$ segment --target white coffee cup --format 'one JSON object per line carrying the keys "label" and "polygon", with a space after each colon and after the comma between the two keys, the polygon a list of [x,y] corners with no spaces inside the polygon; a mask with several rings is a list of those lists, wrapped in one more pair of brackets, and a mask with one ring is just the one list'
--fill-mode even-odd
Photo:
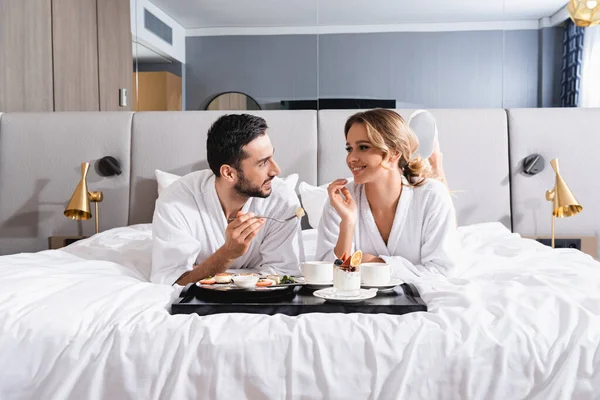
{"label": "white coffee cup", "polygon": [[377,286],[389,284],[391,277],[391,266],[386,263],[363,263],[360,265],[361,275],[361,280],[363,285],[372,286]]}
{"label": "white coffee cup", "polygon": [[331,284],[333,280],[333,263],[325,261],[311,261],[300,264],[300,270],[302,274],[305,278],[306,283],[311,284]]}

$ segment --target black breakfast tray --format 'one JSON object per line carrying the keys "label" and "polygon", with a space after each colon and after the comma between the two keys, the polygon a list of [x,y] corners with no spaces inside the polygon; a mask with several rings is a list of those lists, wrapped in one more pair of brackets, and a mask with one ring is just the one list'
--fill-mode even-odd
{"label": "black breakfast tray", "polygon": [[276,292],[266,292],[262,295],[258,292],[251,292],[252,299],[242,294],[222,293],[215,293],[218,291],[204,289],[194,284],[188,284],[182,291],[178,300],[172,303],[171,314],[190,314],[207,315],[223,313],[246,313],[271,315],[280,314],[295,316],[306,313],[368,313],[372,314],[381,313],[399,315],[414,312],[427,312],[427,307],[413,284],[402,283],[389,293],[378,293],[375,297],[359,303],[332,303],[313,295],[314,290],[304,286],[290,286]]}

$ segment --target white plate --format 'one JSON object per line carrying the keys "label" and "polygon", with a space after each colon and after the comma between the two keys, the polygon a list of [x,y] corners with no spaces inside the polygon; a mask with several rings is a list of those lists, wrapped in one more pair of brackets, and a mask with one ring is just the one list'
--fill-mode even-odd
{"label": "white plate", "polygon": [[392,289],[397,286],[403,283],[405,283],[400,279],[391,279],[387,284],[379,285],[370,285],[362,284],[361,282],[361,287],[367,289],[375,288],[378,289],[384,289],[382,290],[388,289]]}
{"label": "white plate", "polygon": [[305,287],[312,290],[316,290],[325,288],[333,286],[333,281],[327,282],[311,282],[305,281]]}
{"label": "white plate", "polygon": [[341,296],[335,293],[335,288],[331,287],[323,289],[313,292],[313,296],[324,299],[331,302],[354,303],[361,302],[368,299],[375,297],[377,293],[377,289],[360,289],[359,295],[350,297],[348,296]]}

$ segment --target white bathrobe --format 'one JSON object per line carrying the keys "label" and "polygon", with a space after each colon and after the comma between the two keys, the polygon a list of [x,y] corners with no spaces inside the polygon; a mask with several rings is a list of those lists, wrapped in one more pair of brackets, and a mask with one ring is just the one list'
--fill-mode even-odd
{"label": "white bathrobe", "polygon": [[[185,272],[192,269],[192,265],[201,263],[217,251],[225,242],[226,217],[220,203],[215,186],[215,176],[209,169],[188,174],[170,185],[161,193],[156,203],[152,226],[153,231],[152,270],[151,280],[156,283],[172,284]],[[271,274],[298,274],[298,265],[304,258],[300,222],[298,218],[282,223],[268,219],[258,234],[252,241],[248,250],[244,255],[234,261],[230,269],[250,268]],[[267,198],[250,198],[243,207],[241,211],[282,219],[293,216],[300,203],[296,194],[283,183],[275,179],[272,184],[272,194]]]}
{"label": "white bathrobe", "polygon": [[[426,183],[418,187],[403,186],[387,245],[379,232],[366,197],[364,185],[351,182],[347,186],[357,204],[359,216],[355,227],[352,251],[358,250],[378,256],[392,266],[393,277],[408,281],[412,280],[417,276],[422,276],[429,273],[450,275],[455,266],[459,249],[459,242],[457,237],[455,211],[449,192],[444,184],[436,180],[429,179]],[[341,218],[327,200],[318,229],[317,258],[321,260],[333,261],[336,257],[333,251],[338,240]]]}

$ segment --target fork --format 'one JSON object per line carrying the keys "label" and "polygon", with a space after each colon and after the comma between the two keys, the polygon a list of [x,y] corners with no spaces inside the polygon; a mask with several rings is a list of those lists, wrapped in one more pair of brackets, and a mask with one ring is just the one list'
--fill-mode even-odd
{"label": "fork", "polygon": [[[283,220],[271,217],[261,216],[256,216],[253,218],[259,218],[270,219],[281,223],[289,221],[298,217],[295,215],[292,216]],[[231,222],[235,220],[237,218],[228,218],[228,222]]]}

